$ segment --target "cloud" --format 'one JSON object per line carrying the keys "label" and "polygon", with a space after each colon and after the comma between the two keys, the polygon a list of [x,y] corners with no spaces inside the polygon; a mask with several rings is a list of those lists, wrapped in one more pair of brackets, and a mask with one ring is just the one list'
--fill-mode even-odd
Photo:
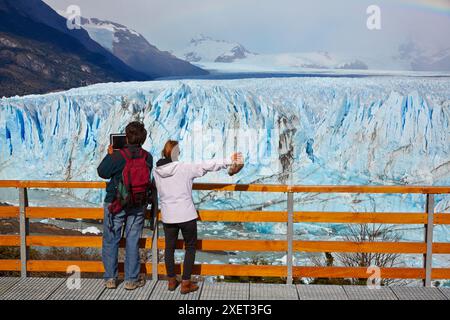
{"label": "cloud", "polygon": [[305,1],[301,0],[130,0],[126,2],[118,0],[44,0],[56,9],[63,9],[72,4],[79,5],[84,16],[113,20],[126,25],[140,32],[152,43],[165,50],[174,50],[183,48],[191,37],[201,33],[217,38],[240,42],[255,52],[268,53],[325,50],[344,53],[365,54],[391,53],[396,52],[398,45],[412,39],[435,48],[450,47],[450,41],[447,34],[450,29],[450,16],[440,15],[422,8],[421,10],[394,0],[377,0],[378,4],[381,8],[382,27],[381,31],[369,31],[366,27],[366,9],[374,1],[360,0],[334,1],[328,0]]}

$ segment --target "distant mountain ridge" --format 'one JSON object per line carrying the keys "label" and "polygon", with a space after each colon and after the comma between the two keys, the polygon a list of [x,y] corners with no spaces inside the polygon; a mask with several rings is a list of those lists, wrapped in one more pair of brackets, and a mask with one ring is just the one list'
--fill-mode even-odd
{"label": "distant mountain ridge", "polygon": [[349,55],[341,53],[322,51],[276,53],[270,54],[254,53],[239,43],[214,39],[205,35],[201,35],[192,39],[185,48],[176,52],[177,56],[208,70],[222,71],[243,72],[249,71],[292,72],[308,69],[332,69],[355,70],[388,70],[446,72],[450,71],[450,48],[439,50],[433,50],[421,48],[420,44],[412,42],[403,44],[400,46],[397,54],[387,54],[383,55],[377,54],[360,56],[356,54]]}
{"label": "distant mountain ridge", "polygon": [[181,58],[196,64],[214,69],[226,68],[224,64],[228,64],[231,69],[234,65],[238,68],[247,68],[276,70],[277,69],[285,71],[290,69],[301,68],[328,69],[332,68],[337,69],[368,69],[366,63],[358,59],[343,59],[327,52],[313,52],[291,53],[269,54],[260,54],[250,51],[243,45],[239,43],[222,40],[217,40],[203,34],[193,38],[188,44],[187,47],[177,52],[176,55]]}

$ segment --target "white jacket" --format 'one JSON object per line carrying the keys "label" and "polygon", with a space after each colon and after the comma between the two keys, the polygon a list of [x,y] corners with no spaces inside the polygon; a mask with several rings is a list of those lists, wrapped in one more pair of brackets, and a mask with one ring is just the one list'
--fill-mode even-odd
{"label": "white jacket", "polygon": [[233,163],[231,160],[224,159],[222,160],[213,160],[195,164],[184,163],[176,161],[157,167],[154,171],[154,177],[159,197],[162,219],[163,223],[180,223],[190,221],[199,218],[193,202],[192,195],[193,179],[204,176],[207,172],[218,171],[226,168]]}

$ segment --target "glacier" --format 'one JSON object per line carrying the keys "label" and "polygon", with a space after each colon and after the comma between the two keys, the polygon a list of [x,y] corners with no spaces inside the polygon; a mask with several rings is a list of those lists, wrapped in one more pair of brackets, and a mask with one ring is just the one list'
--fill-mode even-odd
{"label": "glacier", "polygon": [[[181,140],[181,160],[190,161],[226,156],[235,149],[245,152],[246,166],[238,176],[230,177],[224,172],[211,174],[198,181],[228,183],[320,184],[419,185],[450,185],[450,79],[446,77],[371,76],[367,77],[320,77],[230,80],[182,80],[99,84],[55,93],[0,99],[0,179],[99,180],[95,169],[106,152],[110,133],[122,132],[130,120],[144,121],[149,134],[145,147],[157,160],[167,138]],[[426,198],[422,195],[310,194],[295,194],[295,210],[333,211],[424,212]],[[286,210],[286,195],[276,194],[196,192],[194,197],[198,207],[211,209]],[[326,224],[298,224],[295,228],[296,234],[312,239],[344,236],[345,230],[338,226]],[[67,190],[74,196],[98,204],[103,200],[104,190]],[[283,224],[246,224],[248,230],[264,233],[282,234],[286,231]],[[422,226],[403,230],[405,240],[420,241],[423,237]],[[436,209],[441,212],[450,212],[449,195],[436,195]],[[448,226],[438,226],[435,233],[436,241],[450,241]]]}

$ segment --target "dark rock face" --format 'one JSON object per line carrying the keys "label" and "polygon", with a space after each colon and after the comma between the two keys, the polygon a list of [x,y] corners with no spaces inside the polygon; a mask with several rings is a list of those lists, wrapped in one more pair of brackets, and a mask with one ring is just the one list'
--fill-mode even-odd
{"label": "dark rock face", "polygon": [[[81,57],[76,55],[61,51],[51,45],[28,39],[14,36],[0,32],[0,96],[24,95],[33,93],[38,94],[88,85],[100,82],[117,81],[122,78],[112,72],[87,61],[83,61]],[[14,46],[5,46],[4,43],[12,43]]]}
{"label": "dark rock face", "polygon": [[218,57],[215,61],[216,62],[231,63],[238,59],[245,59],[250,52],[243,47],[243,46],[240,45],[235,47],[231,50],[232,54],[233,55],[222,55]]}
{"label": "dark rock face", "polygon": [[61,17],[43,2],[39,0],[0,0],[0,96],[24,95],[34,93],[38,94],[103,82],[137,80],[146,80],[151,78],[134,70],[108,52],[89,37],[85,30],[69,30],[66,26],[65,19]]}
{"label": "dark rock face", "polygon": [[367,70],[369,69],[368,65],[363,62],[359,60],[354,60],[356,61],[349,62],[339,66],[339,69],[356,70]]}
{"label": "dark rock face", "polygon": [[185,55],[186,61],[194,62],[198,62],[201,61],[201,57],[200,57],[194,52],[190,52]]}

